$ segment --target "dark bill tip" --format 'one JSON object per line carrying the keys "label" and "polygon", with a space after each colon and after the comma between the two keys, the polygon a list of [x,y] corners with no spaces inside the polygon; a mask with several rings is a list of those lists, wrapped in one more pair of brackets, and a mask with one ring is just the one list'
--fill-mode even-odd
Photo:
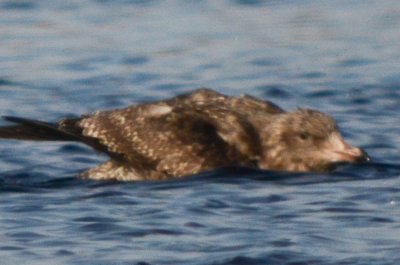
{"label": "dark bill tip", "polygon": [[361,155],[360,156],[356,158],[356,162],[359,163],[370,162],[371,160],[371,158],[366,151],[360,148],[361,152]]}

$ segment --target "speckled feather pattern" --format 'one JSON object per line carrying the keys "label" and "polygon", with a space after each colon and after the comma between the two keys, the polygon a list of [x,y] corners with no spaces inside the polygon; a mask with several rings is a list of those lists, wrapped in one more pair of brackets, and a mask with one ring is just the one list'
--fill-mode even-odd
{"label": "speckled feather pattern", "polygon": [[340,161],[351,162],[364,161],[368,158],[361,149],[350,146],[343,139],[333,118],[319,111],[301,108],[291,112],[286,112],[273,103],[246,95],[235,97],[226,96],[210,89],[199,89],[192,92],[161,101],[140,104],[121,109],[102,111],[72,119],[64,119],[56,124],[15,117],[4,117],[17,125],[0,127],[0,138],[9,138],[25,140],[68,141],[80,141],[109,156],[110,160],[79,175],[83,178],[96,179],[100,180],[111,179],[126,181],[141,180],[156,180],[181,177],[230,165],[235,165],[274,170],[305,171],[325,171],[332,168],[332,164]]}
{"label": "speckled feather pattern", "polygon": [[[319,156],[313,143],[303,149],[297,148],[295,140],[299,130],[305,129],[316,134],[328,134],[338,129],[332,118],[318,111],[302,110],[288,113],[269,101],[265,101],[246,95],[239,97],[230,97],[208,89],[199,89],[193,92],[162,101],[137,105],[118,110],[98,112],[84,117],[76,123],[84,138],[97,140],[101,149],[110,155],[111,160],[81,174],[81,177],[93,179],[140,180],[164,179],[185,176],[230,165],[237,165],[270,169],[303,171],[313,167],[325,166],[321,161],[314,159]],[[307,148],[315,157],[307,157]],[[305,161],[298,158],[304,155]]]}
{"label": "speckled feather pattern", "polygon": [[247,96],[240,99],[228,97],[208,89],[200,89],[193,93],[160,102],[143,104],[112,111],[98,112],[84,118],[78,122],[84,136],[98,139],[102,145],[106,146],[109,152],[120,154],[120,159],[110,161],[80,175],[86,178],[99,179],[137,180],[142,179],[162,179],[170,177],[179,177],[217,168],[223,166],[237,164],[249,166],[254,166],[259,153],[259,140],[255,129],[245,116],[236,111],[237,107],[244,109],[254,108],[265,113],[266,110],[276,112],[281,111],[276,106]]}

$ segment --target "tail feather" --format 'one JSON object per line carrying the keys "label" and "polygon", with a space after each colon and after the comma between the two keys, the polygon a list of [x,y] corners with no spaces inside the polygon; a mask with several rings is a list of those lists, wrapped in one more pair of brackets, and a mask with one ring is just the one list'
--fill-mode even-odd
{"label": "tail feather", "polygon": [[0,138],[36,141],[74,141],[83,143],[90,146],[96,150],[106,153],[111,157],[115,159],[121,159],[121,154],[119,154],[112,152],[96,138],[86,137],[82,135],[82,129],[78,124],[80,118],[70,119],[64,119],[57,123],[50,123],[34,120],[16,117],[5,116],[4,119],[10,122],[17,123],[17,125],[15,125],[0,127]]}
{"label": "tail feather", "polygon": [[19,124],[16,125],[0,127],[0,138],[16,139],[21,140],[48,141],[80,141],[79,136],[68,131],[64,130],[57,124],[53,124],[35,120],[21,118],[17,117],[5,116],[3,118],[8,121]]}

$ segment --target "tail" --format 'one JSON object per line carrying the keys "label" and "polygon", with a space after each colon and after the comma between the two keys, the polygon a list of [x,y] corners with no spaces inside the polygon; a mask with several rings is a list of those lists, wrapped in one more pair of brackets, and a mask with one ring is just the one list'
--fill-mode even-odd
{"label": "tail", "polygon": [[96,138],[86,137],[82,134],[82,129],[78,124],[81,119],[85,117],[69,119],[64,119],[57,123],[49,123],[36,120],[7,116],[2,117],[7,121],[18,124],[15,125],[0,127],[0,138],[21,140],[42,141],[74,141],[83,143],[101,152],[105,153],[114,158],[120,158],[121,155],[111,152]]}
{"label": "tail", "polygon": [[19,124],[8,126],[0,127],[0,138],[13,139],[23,140],[44,141],[81,141],[81,137],[80,131],[71,130],[72,126],[71,125],[76,123],[77,120],[64,120],[63,125],[48,123],[40,121],[21,118],[15,117],[5,116],[4,119],[11,122]]}

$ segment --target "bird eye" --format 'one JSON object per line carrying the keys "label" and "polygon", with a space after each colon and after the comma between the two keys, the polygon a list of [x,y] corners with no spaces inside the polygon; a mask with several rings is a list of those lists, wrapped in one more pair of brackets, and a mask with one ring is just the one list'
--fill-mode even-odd
{"label": "bird eye", "polygon": [[305,140],[309,139],[310,135],[309,134],[305,132],[300,132],[302,133],[298,133],[300,134],[298,135],[301,140]]}

